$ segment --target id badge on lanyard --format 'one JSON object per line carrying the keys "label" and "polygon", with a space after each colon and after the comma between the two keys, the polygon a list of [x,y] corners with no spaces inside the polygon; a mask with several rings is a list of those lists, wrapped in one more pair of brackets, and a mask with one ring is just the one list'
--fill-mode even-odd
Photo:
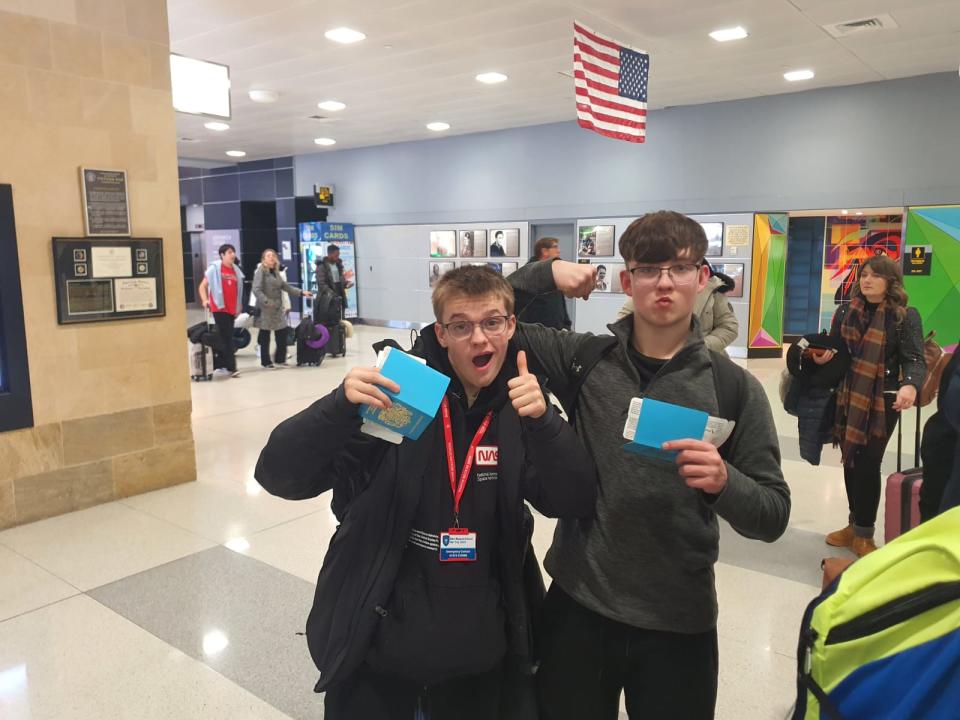
{"label": "id badge on lanyard", "polygon": [[460,527],[459,518],[460,503],[467,485],[477,447],[488,429],[492,419],[492,411],[487,413],[468,449],[458,482],[456,472],[456,466],[452,430],[452,423],[448,399],[444,397],[441,405],[449,478],[454,504],[454,526],[439,534],[440,541],[439,562],[474,562],[477,558],[477,533],[471,531],[467,528]]}

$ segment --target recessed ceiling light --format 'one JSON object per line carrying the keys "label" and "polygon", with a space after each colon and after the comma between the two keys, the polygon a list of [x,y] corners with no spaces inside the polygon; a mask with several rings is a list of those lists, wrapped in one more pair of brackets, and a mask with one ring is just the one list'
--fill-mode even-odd
{"label": "recessed ceiling light", "polygon": [[489,84],[495,84],[503,82],[509,79],[507,75],[497,72],[486,72],[476,75],[476,80],[482,83]]}
{"label": "recessed ceiling light", "polygon": [[331,146],[336,144],[336,140],[331,138],[324,137],[314,138],[314,143],[321,146]]}
{"label": "recessed ceiling light", "polygon": [[220,132],[221,131],[227,131],[230,127],[228,123],[213,121],[204,124],[204,127],[207,129]]}
{"label": "recessed ceiling light", "polygon": [[259,103],[272,103],[277,101],[279,97],[279,92],[268,90],[255,89],[248,92],[248,96],[251,101]]}
{"label": "recessed ceiling light", "polygon": [[720,29],[709,33],[709,36],[716,41],[721,42],[725,42],[747,38],[748,36],[747,30],[740,26],[730,28]]}
{"label": "recessed ceiling light", "polygon": [[367,37],[364,33],[345,27],[339,27],[325,32],[324,35],[327,39],[344,44],[352,44],[363,40]]}
{"label": "recessed ceiling light", "polygon": [[862,216],[863,214],[863,212],[861,211],[857,211],[856,214],[858,216]]}
{"label": "recessed ceiling light", "polygon": [[332,112],[340,111],[346,108],[345,104],[339,101],[333,100],[326,100],[318,103],[318,108],[328,111],[334,111]]}
{"label": "recessed ceiling light", "polygon": [[793,82],[812,79],[815,75],[814,71],[807,69],[802,70],[797,70],[784,73],[783,77],[787,80]]}
{"label": "recessed ceiling light", "polygon": [[441,132],[450,129],[450,125],[445,122],[431,122],[426,125],[427,129],[436,132]]}
{"label": "recessed ceiling light", "polygon": [[240,158],[241,157],[245,157],[247,153],[241,150],[230,150],[225,153],[227,156]]}
{"label": "recessed ceiling light", "polygon": [[845,209],[842,209],[841,212],[842,215],[848,215],[849,213],[849,211]]}

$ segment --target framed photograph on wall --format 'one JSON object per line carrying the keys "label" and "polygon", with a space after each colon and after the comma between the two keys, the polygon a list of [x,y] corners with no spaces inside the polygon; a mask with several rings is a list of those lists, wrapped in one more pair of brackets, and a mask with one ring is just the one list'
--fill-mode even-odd
{"label": "framed photograph on wall", "polygon": [[429,283],[429,287],[433,288],[442,275],[454,269],[456,263],[449,261],[445,262],[429,262],[429,273],[428,277]]}
{"label": "framed photograph on wall", "polygon": [[514,272],[518,269],[518,263],[514,262],[506,262],[501,264],[501,272],[504,277],[508,276]]}
{"label": "framed photograph on wall", "polygon": [[578,257],[602,257],[613,256],[615,252],[614,248],[615,226],[600,225],[598,226],[584,226],[579,228],[578,247]]}
{"label": "framed photograph on wall", "polygon": [[623,263],[594,261],[592,264],[596,267],[597,271],[596,284],[593,292],[608,293],[622,293],[622,287],[620,281],[620,273],[624,268]]}
{"label": "framed photograph on wall", "polygon": [[461,258],[484,257],[487,246],[487,230],[461,230],[459,233],[459,255]]}
{"label": "framed photograph on wall", "polygon": [[728,298],[743,298],[743,278],[745,266],[743,263],[724,263],[716,265],[717,271],[731,278],[735,284],[734,289],[726,293]]}
{"label": "framed photograph on wall", "polygon": [[432,231],[430,234],[430,257],[456,257],[457,253],[457,236],[456,231],[450,230]]}
{"label": "framed photograph on wall", "polygon": [[723,246],[724,222],[700,222],[703,228],[707,238],[708,247],[707,248],[706,257],[721,257],[723,254]]}
{"label": "framed photograph on wall", "polygon": [[489,257],[519,257],[519,241],[520,233],[519,229],[496,229],[490,230]]}

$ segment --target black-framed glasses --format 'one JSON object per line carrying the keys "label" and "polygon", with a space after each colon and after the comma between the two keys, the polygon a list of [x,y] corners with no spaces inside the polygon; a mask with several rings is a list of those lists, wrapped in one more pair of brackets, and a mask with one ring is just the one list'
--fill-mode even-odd
{"label": "black-framed glasses", "polygon": [[505,332],[510,315],[498,315],[489,317],[477,322],[463,320],[457,320],[440,325],[453,340],[460,341],[470,338],[473,334],[475,327],[479,327],[487,338],[501,336]]}
{"label": "black-framed glasses", "polygon": [[673,283],[677,285],[687,285],[694,281],[698,274],[702,263],[680,263],[669,266],[638,266],[628,269],[636,283],[647,285],[657,284],[663,272],[667,272]]}

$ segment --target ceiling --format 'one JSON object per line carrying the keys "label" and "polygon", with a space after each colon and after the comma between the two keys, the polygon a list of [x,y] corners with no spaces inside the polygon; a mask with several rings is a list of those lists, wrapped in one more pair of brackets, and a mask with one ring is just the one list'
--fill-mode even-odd
{"label": "ceiling", "polygon": [[[571,71],[573,19],[652,54],[648,104],[652,109],[729,100],[957,70],[960,59],[960,2],[953,0],[591,0],[590,6],[545,0],[339,0],[167,0],[172,52],[230,65],[232,88],[232,129],[220,134],[203,128],[204,118],[177,114],[180,157],[226,161],[225,150],[244,149],[249,160],[438,137],[424,125],[437,119],[452,125],[446,136],[575,119],[572,79],[560,73]],[[885,14],[890,14],[899,27],[833,38],[821,25]],[[325,40],[323,32],[342,25],[365,32],[368,39],[352,46]],[[706,36],[710,30],[742,24],[751,34],[746,40],[720,44]],[[255,104],[246,97],[249,89],[268,89],[281,93],[275,105]],[[797,68],[812,68],[817,76],[809,82],[787,83],[781,74]],[[509,76],[508,82],[486,87],[473,78],[483,71],[501,71]],[[335,98],[348,106],[336,114],[318,110],[317,102]],[[335,137],[336,147],[324,150],[313,143],[315,137]],[[309,120],[310,115],[327,115],[328,121]]]}

